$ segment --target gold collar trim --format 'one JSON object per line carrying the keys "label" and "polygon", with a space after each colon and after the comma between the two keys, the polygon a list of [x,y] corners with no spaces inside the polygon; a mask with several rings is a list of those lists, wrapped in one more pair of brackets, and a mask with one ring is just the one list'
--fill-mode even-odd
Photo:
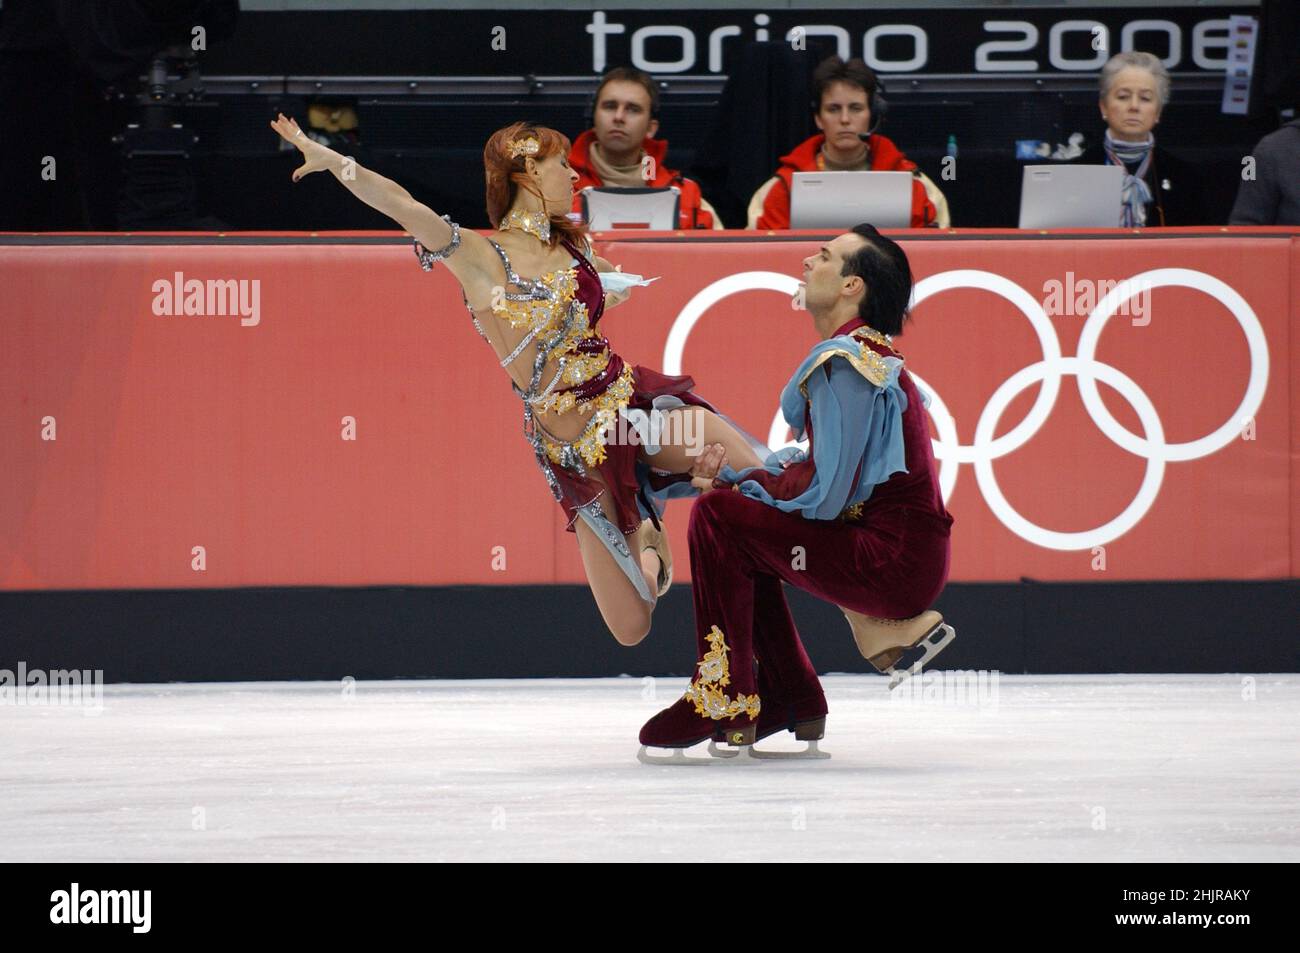
{"label": "gold collar trim", "polygon": [[533,235],[543,242],[549,242],[551,231],[551,220],[543,211],[523,212],[516,209],[508,213],[501,221],[498,226],[498,230],[507,230],[511,229],[520,230]]}

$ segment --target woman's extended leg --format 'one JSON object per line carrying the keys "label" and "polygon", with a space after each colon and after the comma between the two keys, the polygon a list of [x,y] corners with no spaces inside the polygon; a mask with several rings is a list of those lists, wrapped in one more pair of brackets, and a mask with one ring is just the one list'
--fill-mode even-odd
{"label": "woman's extended leg", "polygon": [[[594,531],[580,517],[574,526],[589,584],[603,619],[617,641],[629,646],[639,643],[649,631],[654,604],[644,601],[621,567]],[[716,443],[727,450],[727,463],[738,469],[761,465],[762,460],[739,432],[716,414],[699,407],[683,407],[666,412],[660,453],[643,457],[653,466],[669,472],[688,473],[705,445]],[[656,593],[660,564],[658,556],[651,550],[640,552],[637,533],[625,537],[644,576],[649,593]],[[607,493],[600,500],[604,514],[613,521]],[[696,414],[689,421],[684,414]]]}
{"label": "woman's extended leg", "polygon": [[[578,518],[574,526],[589,585],[603,619],[615,639],[621,644],[629,646],[639,643],[649,631],[654,603],[644,601],[625,572],[601,540],[582,518]],[[625,537],[634,559],[641,568],[648,590],[652,595],[656,592],[660,561],[653,551],[640,552],[637,532]],[[607,493],[599,499],[605,516],[615,525]]]}
{"label": "woman's extended leg", "polygon": [[642,452],[643,459],[655,468],[673,473],[689,472],[706,445],[721,444],[726,451],[726,463],[737,470],[763,465],[763,461],[738,430],[717,414],[697,406],[686,406],[663,412],[663,422],[659,442],[661,450],[653,456]]}

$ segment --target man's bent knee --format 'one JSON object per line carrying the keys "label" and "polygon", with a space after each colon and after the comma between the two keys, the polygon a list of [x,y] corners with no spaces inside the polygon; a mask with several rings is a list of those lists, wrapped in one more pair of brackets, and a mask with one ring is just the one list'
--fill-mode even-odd
{"label": "man's bent knee", "polygon": [[688,525],[688,534],[694,534],[706,529],[713,530],[730,528],[739,519],[748,499],[737,491],[717,489],[707,492],[698,498],[692,508]]}

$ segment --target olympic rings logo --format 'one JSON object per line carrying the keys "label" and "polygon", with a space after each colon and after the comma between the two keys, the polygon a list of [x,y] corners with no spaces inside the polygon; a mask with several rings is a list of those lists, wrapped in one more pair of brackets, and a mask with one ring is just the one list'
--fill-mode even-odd
{"label": "olympic rings logo", "polygon": [[[1197,459],[1217,452],[1237,437],[1259,409],[1267,387],[1269,368],[1268,344],[1256,313],[1239,293],[1219,279],[1192,269],[1161,267],[1121,281],[1100,300],[1084,322],[1075,356],[1063,356],[1057,333],[1040,302],[1012,280],[991,272],[972,269],[949,270],[923,279],[914,286],[914,306],[941,292],[962,288],[982,289],[1004,298],[1026,317],[1038,338],[1043,358],[1013,374],[997,388],[978,418],[972,445],[959,444],[955,421],[938,392],[909,368],[910,377],[931,397],[929,412],[939,436],[933,443],[943,498],[947,502],[955,487],[961,463],[971,463],[983,497],[993,514],[1018,537],[1045,548],[1064,551],[1085,550],[1111,542],[1137,525],[1155,502],[1167,463]],[[1097,345],[1106,323],[1131,296],[1160,287],[1184,287],[1202,292],[1225,306],[1240,325],[1247,342],[1251,363],[1245,391],[1238,407],[1220,427],[1199,439],[1180,443],[1167,443],[1159,415],[1144,391],[1123,372],[1096,359]],[[993,462],[1023,446],[1042,427],[1054,407],[1064,376],[1075,376],[1082,401],[1094,423],[1113,443],[1147,461],[1147,468],[1135,498],[1119,515],[1095,529],[1062,533],[1036,525],[1018,513],[1004,497],[993,471]],[[746,290],[773,290],[792,298],[801,283],[796,278],[775,272],[755,271],[730,275],[706,286],[687,303],[673,323],[665,347],[663,366],[666,374],[680,374],[684,349],[691,330],[709,308],[725,297]],[[1135,410],[1145,435],[1131,433],[1110,414],[1097,391],[1098,380],[1115,389]],[[1025,418],[1002,437],[993,437],[1004,409],[1026,388],[1041,381],[1040,393]],[[788,446],[786,424],[778,408],[768,439],[769,446]]]}

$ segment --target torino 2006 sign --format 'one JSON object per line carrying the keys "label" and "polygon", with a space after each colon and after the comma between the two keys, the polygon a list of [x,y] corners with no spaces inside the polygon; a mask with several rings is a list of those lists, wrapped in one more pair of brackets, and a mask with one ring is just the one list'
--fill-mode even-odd
{"label": "torino 2006 sign", "polygon": [[667,10],[650,22],[642,11],[594,12],[583,28],[590,38],[593,72],[624,62],[653,73],[726,73],[733,51],[749,41],[783,40],[798,48],[862,58],[873,68],[886,73],[1000,74],[1098,71],[1112,53],[1136,49],[1156,53],[1170,70],[1217,72],[1226,69],[1230,44],[1228,15],[1252,12],[1252,8],[1075,8],[1065,11],[986,10],[798,11],[677,15]]}

